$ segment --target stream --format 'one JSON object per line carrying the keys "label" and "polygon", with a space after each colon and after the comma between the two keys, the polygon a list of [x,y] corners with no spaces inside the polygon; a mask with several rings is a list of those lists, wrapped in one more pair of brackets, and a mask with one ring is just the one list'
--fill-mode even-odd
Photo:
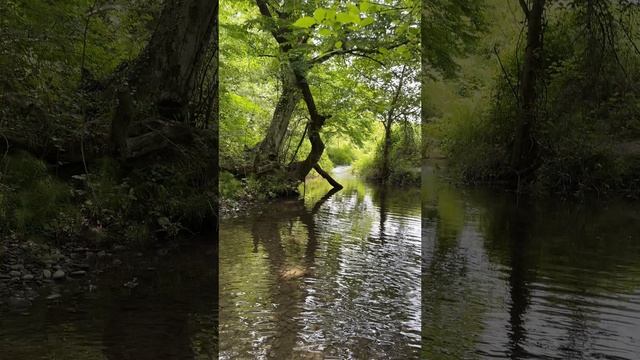
{"label": "stream", "polygon": [[60,283],[53,282],[39,290],[40,295],[29,308],[8,310],[0,308],[0,359],[15,360],[191,360],[211,360],[217,358],[217,305],[216,289],[218,276],[215,264],[215,243],[209,239],[191,241],[171,251],[161,248],[143,253],[117,252],[109,253],[100,261],[111,264],[107,267],[95,266],[99,275],[81,279],[69,279]]}
{"label": "stream", "polygon": [[217,359],[250,359],[637,359],[640,352],[640,207],[631,201],[587,199],[577,202],[552,198],[531,200],[498,190],[453,186],[440,179],[435,165],[423,167],[423,188],[379,188],[352,176],[348,167],[337,167],[332,173],[346,188],[336,193],[321,179],[308,180],[299,198],[267,202],[239,217],[221,220],[218,272],[215,265],[216,249],[212,241],[194,241],[168,252],[161,248],[138,254],[113,252],[100,260],[112,264],[96,277],[47,285],[29,309],[0,311],[0,359],[103,359],[112,360]]}
{"label": "stream", "polygon": [[551,198],[530,201],[502,191],[453,187],[439,180],[433,165],[423,168],[423,269],[422,282],[423,324],[423,359],[637,359],[640,355],[640,208],[638,204],[619,200],[603,200],[591,199],[575,202]]}
{"label": "stream", "polygon": [[220,359],[414,359],[419,357],[421,345],[420,262],[420,188],[392,189],[375,188],[352,176],[346,166],[333,169],[334,177],[346,187],[335,194],[322,179],[308,180],[302,198],[276,201],[266,204],[247,216],[222,221],[220,229]]}

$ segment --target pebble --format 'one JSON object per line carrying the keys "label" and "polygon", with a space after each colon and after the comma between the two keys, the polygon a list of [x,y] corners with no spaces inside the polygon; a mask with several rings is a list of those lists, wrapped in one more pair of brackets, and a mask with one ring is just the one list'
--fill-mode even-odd
{"label": "pebble", "polygon": [[79,271],[74,271],[69,275],[76,277],[77,275],[77,277],[86,275],[86,271],[82,270],[77,270]]}
{"label": "pebble", "polygon": [[106,251],[102,250],[98,252],[97,255],[97,256],[101,258],[102,257],[106,256]]}
{"label": "pebble", "polygon": [[120,259],[116,259],[113,261],[113,265],[118,266],[122,264],[122,261]]}
{"label": "pebble", "polygon": [[46,297],[47,300],[54,300],[59,298],[62,296],[59,294],[56,293],[52,294]]}
{"label": "pebble", "polygon": [[46,269],[42,271],[43,278],[48,279],[50,279],[52,276],[52,274],[50,270]]}
{"label": "pebble", "polygon": [[56,280],[61,280],[65,278],[66,276],[65,272],[62,270],[60,269],[53,273],[53,279]]}
{"label": "pebble", "polygon": [[30,274],[26,274],[22,276],[23,281],[24,280],[28,280],[26,281],[32,280],[34,279],[34,275]]}
{"label": "pebble", "polygon": [[9,273],[10,276],[16,278],[14,277],[19,277],[21,276],[21,272],[19,271],[14,270]]}

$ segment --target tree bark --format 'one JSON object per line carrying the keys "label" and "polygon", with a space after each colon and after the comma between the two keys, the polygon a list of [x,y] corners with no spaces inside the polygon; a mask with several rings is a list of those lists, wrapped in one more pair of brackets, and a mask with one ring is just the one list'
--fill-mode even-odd
{"label": "tree bark", "polygon": [[317,164],[312,168],[320,175],[332,185],[334,189],[338,189],[338,190],[343,188],[343,186],[334,179],[325,171],[320,167],[321,166]]}
{"label": "tree bark", "polygon": [[205,52],[211,39],[216,22],[216,15],[219,1],[213,0],[166,0],[156,28],[149,42],[128,73],[129,86],[133,89],[138,100],[149,100],[155,104],[163,117],[184,119],[194,89],[199,69],[202,63]]}
{"label": "tree bark", "polygon": [[531,172],[535,164],[538,149],[532,132],[532,128],[536,122],[536,115],[538,95],[536,89],[540,74],[543,42],[543,20],[545,0],[534,0],[530,10],[525,3],[521,2],[528,23],[527,44],[520,86],[521,107],[519,120],[516,128],[511,157],[511,166],[519,177]]}
{"label": "tree bark", "polygon": [[320,131],[328,117],[319,114],[309,85],[301,67],[301,65],[294,68],[297,85],[301,92],[309,113],[310,117],[307,134],[309,140],[311,144],[311,149],[305,160],[299,162],[292,165],[290,169],[294,178],[302,182],[314,166],[319,162],[325,147],[320,135]]}
{"label": "tree bark", "polygon": [[279,162],[279,156],[281,152],[289,124],[297,105],[301,99],[300,91],[296,85],[295,77],[287,62],[281,66],[281,78],[282,92],[279,99],[273,114],[267,133],[262,141],[258,146],[254,167],[259,168],[268,162]]}

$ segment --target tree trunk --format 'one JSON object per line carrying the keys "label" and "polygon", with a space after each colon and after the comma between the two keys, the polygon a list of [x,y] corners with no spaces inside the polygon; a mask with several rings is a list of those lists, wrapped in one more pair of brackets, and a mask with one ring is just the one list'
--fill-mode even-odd
{"label": "tree trunk", "polygon": [[536,121],[537,102],[538,98],[536,88],[540,74],[543,42],[543,20],[545,0],[533,0],[533,4],[530,10],[522,0],[521,4],[526,17],[528,26],[527,43],[520,87],[521,106],[520,113],[520,118],[517,124],[511,157],[511,165],[518,177],[531,173],[535,164],[538,149],[532,132],[532,128]]}
{"label": "tree trunk", "polygon": [[391,132],[392,126],[392,122],[389,118],[384,125],[385,129],[385,135],[383,147],[382,165],[381,174],[381,182],[386,183],[389,178],[390,174],[390,166],[389,162],[390,152],[392,144]]}
{"label": "tree trunk", "polygon": [[255,160],[254,167],[257,169],[269,162],[279,162],[278,157],[282,150],[283,145],[288,127],[294,111],[301,98],[300,92],[296,84],[295,76],[287,63],[282,65],[281,74],[281,78],[282,92],[279,99],[273,114],[271,122],[266,135],[258,147]]}
{"label": "tree trunk", "polygon": [[325,171],[320,167],[321,166],[317,164],[312,168],[320,175],[331,184],[334,188],[339,190],[343,188],[343,186],[334,179]]}
{"label": "tree trunk", "polygon": [[307,106],[310,117],[307,134],[309,140],[311,144],[311,149],[305,160],[299,162],[292,165],[291,169],[292,177],[300,181],[304,180],[313,167],[317,165],[321,157],[325,147],[320,135],[320,131],[328,117],[318,113],[316,105],[308,83],[301,66],[296,66],[294,69],[297,85]]}
{"label": "tree trunk", "polygon": [[[317,165],[324,151],[325,146],[321,138],[320,132],[328,116],[318,114],[315,102],[305,75],[311,65],[299,55],[289,53],[292,48],[291,31],[285,27],[273,26],[271,30],[272,35],[280,46],[280,53],[288,56],[285,66],[291,70],[295,79],[295,83],[300,92],[309,112],[310,118],[307,129],[307,136],[311,144],[311,150],[305,160],[292,164],[287,167],[287,181],[303,181],[311,170]],[[267,0],[255,0],[261,15],[270,20],[275,20]],[[284,13],[280,12],[276,14],[280,19],[287,15]],[[337,187],[338,183],[334,181],[333,187]]]}
{"label": "tree trunk", "polygon": [[172,118],[184,119],[191,96],[194,89],[198,72],[215,26],[218,1],[210,0],[166,0],[155,31],[139,58],[134,63],[128,74],[129,85],[134,90],[137,99],[150,101],[156,105],[160,114],[165,117]]}

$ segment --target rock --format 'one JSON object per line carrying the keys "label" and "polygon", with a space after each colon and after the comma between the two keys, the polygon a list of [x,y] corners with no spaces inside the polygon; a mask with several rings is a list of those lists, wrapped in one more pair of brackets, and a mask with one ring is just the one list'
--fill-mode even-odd
{"label": "rock", "polygon": [[114,259],[113,264],[115,266],[120,266],[122,263],[123,262],[119,259]]}
{"label": "rock", "polygon": [[13,296],[9,298],[7,302],[9,306],[16,308],[23,308],[27,307],[31,305],[31,302],[27,299],[21,297],[15,296]]}
{"label": "rock", "polygon": [[74,277],[78,277],[86,275],[86,271],[82,270],[77,270],[79,271],[72,271],[70,275]]}
{"label": "rock", "polygon": [[46,297],[47,300],[53,300],[57,299],[61,297],[61,295],[57,293],[53,293],[55,294],[52,294]]}
{"label": "rock", "polygon": [[63,270],[59,269],[58,270],[54,272],[52,276],[54,280],[61,280],[65,278],[66,276],[65,272]]}
{"label": "rock", "polygon": [[100,259],[101,258],[106,256],[106,251],[102,250],[98,252],[97,255]]}
{"label": "rock", "polygon": [[21,272],[16,270],[14,270],[9,273],[9,275],[13,278],[19,277],[21,276]]}
{"label": "rock", "polygon": [[42,274],[43,278],[48,279],[50,279],[52,276],[52,274],[50,270],[46,269],[44,270],[43,270]]}
{"label": "rock", "polygon": [[30,274],[26,274],[22,276],[22,279],[25,280],[29,281],[34,279],[34,275]]}
{"label": "rock", "polygon": [[10,269],[15,271],[19,271],[24,269],[24,265],[20,264],[15,264],[10,266]]}
{"label": "rock", "polygon": [[121,245],[114,245],[113,248],[114,251],[121,251],[125,249],[125,247]]}

